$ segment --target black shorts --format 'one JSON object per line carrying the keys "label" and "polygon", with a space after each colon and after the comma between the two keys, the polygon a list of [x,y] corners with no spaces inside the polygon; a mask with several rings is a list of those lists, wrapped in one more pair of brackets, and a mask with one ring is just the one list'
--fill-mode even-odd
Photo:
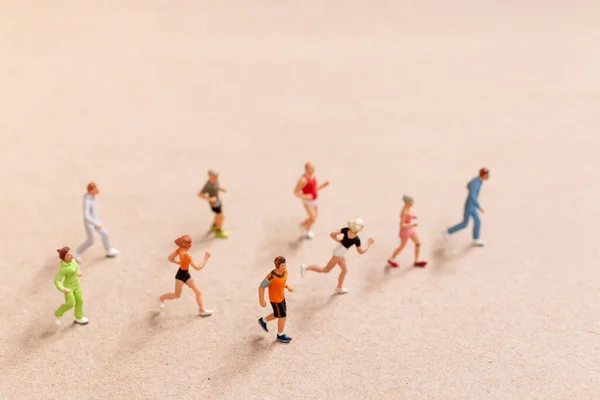
{"label": "black shorts", "polygon": [[211,206],[211,210],[217,214],[221,214],[222,212],[222,204],[219,203],[217,206]]}
{"label": "black shorts", "polygon": [[286,318],[287,314],[286,302],[284,298],[281,302],[277,303],[271,302],[272,307],[275,318]]}
{"label": "black shorts", "polygon": [[176,276],[175,277],[176,280],[180,280],[184,282],[184,283],[191,278],[191,276],[188,270],[183,270],[180,268],[177,272]]}

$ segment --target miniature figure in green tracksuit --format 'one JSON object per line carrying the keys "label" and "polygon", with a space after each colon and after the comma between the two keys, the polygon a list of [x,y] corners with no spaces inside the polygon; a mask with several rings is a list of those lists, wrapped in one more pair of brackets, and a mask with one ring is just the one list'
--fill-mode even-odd
{"label": "miniature figure in green tracksuit", "polygon": [[75,322],[84,325],[89,322],[88,318],[83,316],[83,306],[82,291],[80,285],[79,278],[82,274],[79,270],[79,266],[72,254],[69,247],[64,247],[58,251],[61,267],[55,278],[54,282],[57,289],[65,294],[65,303],[58,308],[55,313],[55,323],[60,326],[60,317],[67,311],[75,306]]}

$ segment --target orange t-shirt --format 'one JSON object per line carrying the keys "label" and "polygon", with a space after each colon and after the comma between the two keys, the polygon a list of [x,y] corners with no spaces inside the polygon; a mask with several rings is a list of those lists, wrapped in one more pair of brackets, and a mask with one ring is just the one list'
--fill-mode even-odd
{"label": "orange t-shirt", "polygon": [[287,278],[287,268],[282,275],[278,275],[276,270],[271,271],[266,277],[267,280],[269,280],[270,284],[268,287],[270,301],[274,303],[281,303],[284,299],[284,289],[286,284]]}
{"label": "orange t-shirt", "polygon": [[192,259],[191,255],[187,252],[185,252],[179,254],[180,262],[180,268],[185,271],[187,271],[192,260]]}

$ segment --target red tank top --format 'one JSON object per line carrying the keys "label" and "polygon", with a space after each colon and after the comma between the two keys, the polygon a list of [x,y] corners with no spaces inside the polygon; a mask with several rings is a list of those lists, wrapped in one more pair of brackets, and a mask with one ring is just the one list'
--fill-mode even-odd
{"label": "red tank top", "polygon": [[303,194],[311,194],[313,199],[317,199],[317,182],[315,177],[309,178],[305,175],[304,175],[307,180],[307,184],[304,186],[302,190]]}

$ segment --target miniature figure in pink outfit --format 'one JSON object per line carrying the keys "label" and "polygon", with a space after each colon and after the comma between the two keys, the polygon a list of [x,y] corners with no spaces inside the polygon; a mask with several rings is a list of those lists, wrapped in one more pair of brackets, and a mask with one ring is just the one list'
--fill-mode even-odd
{"label": "miniature figure in pink outfit", "polygon": [[388,262],[393,267],[399,267],[399,265],[394,259],[399,255],[410,239],[415,243],[415,257],[414,266],[419,267],[424,267],[428,262],[419,259],[420,251],[420,241],[416,233],[415,228],[418,224],[411,221],[417,218],[415,215],[411,214],[411,208],[414,203],[414,199],[406,194],[403,198],[404,206],[401,212],[400,219],[400,231],[399,235],[401,242],[399,247],[394,252]]}

